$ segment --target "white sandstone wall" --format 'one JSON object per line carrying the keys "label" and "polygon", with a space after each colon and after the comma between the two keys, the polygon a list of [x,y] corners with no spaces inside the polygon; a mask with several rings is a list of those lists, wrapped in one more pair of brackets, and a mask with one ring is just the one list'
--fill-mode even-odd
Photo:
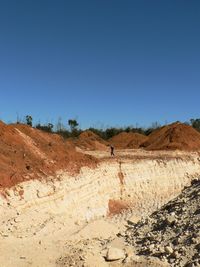
{"label": "white sandstone wall", "polygon": [[[39,211],[38,217],[43,213],[51,215],[62,216],[67,219],[74,221],[90,220],[102,216],[106,216],[109,211],[108,206],[109,200],[119,200],[130,205],[133,213],[140,216],[151,212],[170,200],[172,198],[179,194],[185,185],[189,184],[192,179],[199,176],[200,172],[200,164],[198,156],[186,159],[168,159],[158,160],[154,159],[132,160],[113,161],[103,162],[99,164],[98,168],[94,169],[83,168],[78,176],[72,177],[65,172],[60,172],[57,176],[58,179],[50,178],[46,181],[39,181],[35,180],[22,183],[14,188],[7,191],[8,195],[7,201],[3,198],[0,199],[0,208],[1,214],[7,210],[13,209],[26,214],[30,211],[36,210]],[[17,191],[24,189],[24,194],[22,198],[18,195]]]}

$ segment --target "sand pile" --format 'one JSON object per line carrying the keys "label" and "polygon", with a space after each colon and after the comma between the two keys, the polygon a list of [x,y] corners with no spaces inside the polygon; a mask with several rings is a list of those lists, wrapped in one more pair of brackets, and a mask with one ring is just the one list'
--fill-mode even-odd
{"label": "sand pile", "polygon": [[0,121],[0,188],[9,187],[26,180],[33,179],[46,176],[46,175],[53,174],[58,170],[62,169],[67,170],[72,173],[78,172],[82,166],[92,166],[96,164],[96,160],[89,156],[76,152],[75,148],[68,142],[66,142],[59,136],[55,134],[50,134],[30,127],[26,125],[19,124],[13,125],[7,125]]}
{"label": "sand pile", "polygon": [[196,150],[200,150],[200,133],[193,128],[191,126],[180,123],[174,123],[169,125],[168,125],[156,130],[150,134],[148,140],[144,142],[141,146],[149,150],[175,150],[175,149],[191,151]]}
{"label": "sand pile", "polygon": [[91,131],[87,130],[87,131],[82,132],[78,138],[78,139],[74,141],[75,145],[82,149],[87,150],[105,150],[107,149],[108,143],[102,139],[102,138]]}
{"label": "sand pile", "polygon": [[200,222],[199,218],[200,214],[200,180],[192,181],[192,185],[184,189],[181,195],[176,198],[165,205],[158,211],[154,213],[148,218],[135,224],[128,229],[126,233],[126,238],[127,242],[135,247],[138,255],[145,255],[157,257],[164,261],[168,261],[171,266],[200,266]]}
{"label": "sand pile", "polygon": [[121,133],[115,136],[110,139],[109,138],[109,142],[117,148],[119,149],[123,149],[130,148],[128,149],[135,148],[139,148],[140,145],[147,140],[147,137],[143,135],[142,134],[129,132],[130,133],[124,132]]}

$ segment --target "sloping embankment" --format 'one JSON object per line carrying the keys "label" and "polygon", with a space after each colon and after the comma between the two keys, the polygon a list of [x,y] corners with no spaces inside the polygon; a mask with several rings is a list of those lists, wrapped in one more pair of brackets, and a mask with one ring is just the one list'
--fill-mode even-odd
{"label": "sloping embankment", "polygon": [[64,214],[66,219],[69,218],[75,221],[86,221],[99,217],[117,213],[122,209],[131,208],[134,215],[142,216],[155,210],[168,201],[179,194],[185,185],[189,184],[192,178],[198,177],[200,173],[200,160],[197,154],[193,153],[192,156],[172,158],[170,159],[146,159],[134,160],[128,159],[108,161],[101,162],[96,169],[82,168],[81,173],[75,177],[71,177],[67,173],[61,172],[57,175],[57,179],[53,178],[43,182],[36,180],[24,182],[11,189],[7,190],[7,199],[3,198],[0,199],[0,209],[5,211],[5,207],[13,208],[23,213],[34,209],[51,214]]}

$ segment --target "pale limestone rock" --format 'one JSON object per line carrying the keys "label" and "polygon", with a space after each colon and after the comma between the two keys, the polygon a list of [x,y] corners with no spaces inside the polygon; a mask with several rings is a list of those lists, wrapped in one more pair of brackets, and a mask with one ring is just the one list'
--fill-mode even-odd
{"label": "pale limestone rock", "polygon": [[110,248],[109,248],[107,252],[106,259],[108,261],[113,261],[123,259],[125,258],[125,254],[124,250],[117,248],[112,247]]}

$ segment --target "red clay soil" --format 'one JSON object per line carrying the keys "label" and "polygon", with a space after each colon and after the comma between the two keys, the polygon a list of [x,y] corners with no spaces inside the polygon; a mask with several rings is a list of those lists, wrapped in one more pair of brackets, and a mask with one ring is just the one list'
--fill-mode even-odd
{"label": "red clay soil", "polygon": [[180,123],[174,123],[169,125],[168,125],[156,130],[150,134],[148,140],[141,145],[141,147],[143,147],[148,150],[177,150],[196,151],[200,150],[200,133],[197,131],[192,127],[191,126]]}
{"label": "red clay soil", "polygon": [[65,170],[73,174],[77,173],[83,165],[91,167],[96,166],[97,160],[90,156],[78,153],[70,142],[66,142],[63,138],[55,134],[50,134],[30,127],[26,125],[19,124],[11,125],[7,125],[0,121],[0,189],[4,188],[8,188],[26,180],[35,179],[39,179],[48,175],[54,174],[58,170]]}
{"label": "red clay soil", "polygon": [[80,148],[86,150],[99,150],[103,151],[107,150],[108,143],[102,139],[102,138],[91,131],[87,130],[80,134],[80,135],[74,142],[75,145]]}
{"label": "red clay soil", "polygon": [[116,215],[122,213],[126,210],[130,208],[130,205],[125,202],[121,200],[116,200],[110,199],[108,203],[108,216],[111,216]]}
{"label": "red clay soil", "polygon": [[128,132],[130,133],[124,132],[121,133],[115,136],[110,139],[109,140],[110,144],[111,144],[118,149],[127,149],[139,148],[140,144],[147,140],[147,137],[144,135],[137,133],[136,133]]}

